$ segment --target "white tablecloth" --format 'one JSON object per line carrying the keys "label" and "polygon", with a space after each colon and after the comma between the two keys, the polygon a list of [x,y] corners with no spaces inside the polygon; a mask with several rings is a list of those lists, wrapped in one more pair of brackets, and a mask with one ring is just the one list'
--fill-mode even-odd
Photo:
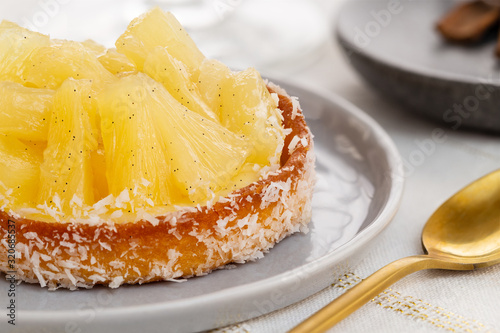
{"label": "white tablecloth", "polygon": [[[222,329],[216,332],[243,332],[258,333],[287,331],[337,297],[353,285],[386,264],[403,257],[422,253],[420,235],[425,222],[435,209],[451,195],[470,182],[500,167],[500,136],[462,131],[455,131],[445,128],[446,138],[444,142],[430,144],[433,130],[442,126],[415,115],[410,111],[380,96],[362,81],[353,70],[332,37],[328,42],[320,59],[314,65],[296,72],[282,75],[308,84],[313,88],[318,86],[344,97],[377,120],[394,140],[406,165],[406,182],[401,206],[393,221],[385,231],[374,240],[373,249],[360,264],[345,272],[345,276],[334,285],[292,306],[240,324]],[[500,265],[471,272],[431,271],[418,272],[403,279],[336,326],[329,332],[500,332]],[[325,11],[331,16],[332,32],[340,4],[322,1]],[[425,157],[418,166],[409,162],[416,151],[421,151]],[[423,148],[423,141],[429,145]]]}

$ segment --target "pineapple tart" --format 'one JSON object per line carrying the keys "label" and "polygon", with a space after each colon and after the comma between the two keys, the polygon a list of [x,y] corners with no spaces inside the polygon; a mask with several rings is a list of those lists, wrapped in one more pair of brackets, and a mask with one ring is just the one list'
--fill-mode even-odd
{"label": "pineapple tart", "polygon": [[287,235],[306,230],[311,217],[311,200],[315,178],[312,136],[296,99],[274,84],[264,81],[254,68],[235,72],[216,60],[206,59],[173,15],[155,8],[132,21],[116,42],[116,49],[108,49],[91,40],[80,42],[53,39],[4,20],[0,25],[0,272],[16,274],[16,279],[50,288],[90,288],[98,283],[114,288],[124,284],[134,284],[204,275],[229,263],[241,263],[259,258]]}

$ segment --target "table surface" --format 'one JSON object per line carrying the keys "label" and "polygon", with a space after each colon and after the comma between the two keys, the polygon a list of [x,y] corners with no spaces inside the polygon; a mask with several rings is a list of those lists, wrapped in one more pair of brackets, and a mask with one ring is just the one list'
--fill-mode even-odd
{"label": "table surface", "polygon": [[[384,265],[403,257],[422,253],[420,237],[422,228],[430,215],[449,197],[462,187],[480,177],[500,167],[500,136],[464,131],[455,131],[416,115],[412,112],[379,95],[361,80],[332,37],[325,44],[322,54],[315,64],[299,71],[282,74],[283,76],[306,84],[311,88],[320,87],[343,97],[363,110],[377,121],[388,133],[394,141],[405,163],[405,188],[400,208],[391,224],[374,242],[372,250],[360,264],[350,270],[343,280],[304,301],[277,312],[225,329],[224,332],[284,332],[341,294],[346,288],[371,274]],[[396,283],[388,290],[333,328],[328,332],[500,332],[500,265],[492,267],[471,272],[429,271],[418,272]],[[343,1],[318,1],[329,16],[333,34],[337,14]],[[445,142],[432,141],[432,134],[437,128],[445,131]]]}

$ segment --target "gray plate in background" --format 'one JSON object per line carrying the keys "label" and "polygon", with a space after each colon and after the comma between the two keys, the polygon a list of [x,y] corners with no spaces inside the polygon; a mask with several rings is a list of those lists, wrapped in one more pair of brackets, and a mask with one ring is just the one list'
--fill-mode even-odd
{"label": "gray plate in background", "polygon": [[472,46],[462,46],[445,42],[435,29],[437,20],[459,2],[451,0],[388,1],[384,0],[352,0],[346,2],[339,14],[337,28],[337,39],[347,54],[348,60],[367,82],[383,94],[398,101],[410,109],[450,126],[454,129],[470,128],[500,133],[500,72],[499,61],[494,55],[496,32],[482,42]]}

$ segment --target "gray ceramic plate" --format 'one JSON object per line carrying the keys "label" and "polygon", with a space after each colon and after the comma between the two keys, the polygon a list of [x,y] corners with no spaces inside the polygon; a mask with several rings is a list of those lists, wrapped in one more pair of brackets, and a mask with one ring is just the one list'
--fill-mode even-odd
{"label": "gray ceramic plate", "polygon": [[[204,277],[194,278],[182,283],[169,282],[148,284],[140,286],[123,286],[117,289],[98,287],[91,290],[66,291],[60,290],[50,292],[35,285],[21,284],[17,286],[16,296],[18,315],[16,328],[24,332],[72,332],[173,332],[206,330],[245,320],[283,307],[298,301],[324,288],[345,272],[347,263],[355,263],[367,249],[367,245],[390,221],[397,209],[402,192],[403,181],[400,157],[392,141],[374,120],[339,97],[315,93],[291,84],[280,83],[290,94],[298,96],[310,127],[315,136],[315,147],[317,154],[318,181],[314,197],[313,216],[309,234],[296,234],[286,239],[276,246],[262,259],[227,270],[218,270]],[[0,293],[7,294],[7,283],[0,280]],[[5,332],[6,316],[2,315],[0,331]]]}
{"label": "gray ceramic plate", "polygon": [[340,12],[337,27],[337,39],[343,47],[351,64],[373,87],[385,95],[395,99],[410,109],[450,126],[454,129],[469,128],[500,132],[500,62],[494,55],[496,32],[482,43],[467,47],[446,43],[436,31],[435,26],[439,18],[459,2],[451,0],[388,1],[384,0],[352,0],[346,2]]}

